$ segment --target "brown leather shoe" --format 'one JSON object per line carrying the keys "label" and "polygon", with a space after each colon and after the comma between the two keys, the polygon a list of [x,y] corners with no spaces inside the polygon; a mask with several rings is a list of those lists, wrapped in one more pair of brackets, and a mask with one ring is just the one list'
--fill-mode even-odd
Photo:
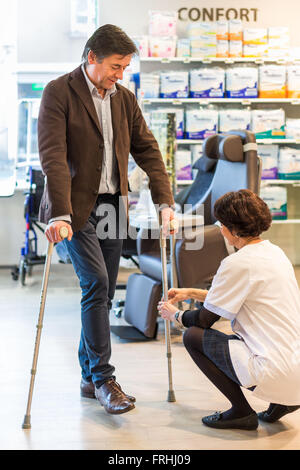
{"label": "brown leather shoe", "polygon": [[[95,392],[95,387],[93,383],[94,382],[87,382],[83,379],[81,379],[80,388],[80,393],[82,397],[87,398],[96,399]],[[125,395],[128,399],[129,400],[134,403],[137,399],[133,396],[129,395],[125,393]],[[122,392],[123,393],[124,393],[122,390],[120,385],[116,382],[115,382]]]}
{"label": "brown leather shoe", "polygon": [[120,414],[125,413],[135,408],[135,406],[126,396],[114,379],[109,379],[99,388],[95,388],[95,394],[97,399],[109,414]]}

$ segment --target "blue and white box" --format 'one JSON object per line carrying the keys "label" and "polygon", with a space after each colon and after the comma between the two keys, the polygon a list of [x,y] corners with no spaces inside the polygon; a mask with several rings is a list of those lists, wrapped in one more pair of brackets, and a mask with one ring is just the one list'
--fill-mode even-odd
{"label": "blue and white box", "polygon": [[190,71],[190,97],[195,98],[224,98],[225,80],[225,70],[220,67],[204,68],[195,69]]}
{"label": "blue and white box", "polygon": [[251,124],[251,110],[245,109],[224,109],[219,111],[219,132],[228,132],[234,130],[250,130]]}
{"label": "blue and white box", "polygon": [[196,109],[190,109],[186,111],[186,119],[185,134],[187,139],[204,139],[209,136],[216,134],[218,131],[218,110],[200,109]]}
{"label": "blue and white box", "polygon": [[241,67],[236,66],[227,69],[226,74],[226,96],[229,98],[258,98],[258,68],[256,67],[244,66],[246,67],[240,66]]}
{"label": "blue and white box", "polygon": [[189,95],[189,71],[171,71],[169,72],[161,72],[160,77],[161,82],[160,95],[161,98],[187,98]]}

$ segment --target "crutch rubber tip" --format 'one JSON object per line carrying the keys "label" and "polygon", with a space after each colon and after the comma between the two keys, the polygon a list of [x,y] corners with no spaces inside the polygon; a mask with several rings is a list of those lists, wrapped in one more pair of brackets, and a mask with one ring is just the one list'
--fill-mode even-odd
{"label": "crutch rubber tip", "polygon": [[22,426],[23,429],[31,429],[30,415],[26,415],[25,414],[24,419]]}
{"label": "crutch rubber tip", "polygon": [[172,390],[173,391],[168,391],[168,397],[167,401],[170,402],[175,402],[176,400],[174,391]]}

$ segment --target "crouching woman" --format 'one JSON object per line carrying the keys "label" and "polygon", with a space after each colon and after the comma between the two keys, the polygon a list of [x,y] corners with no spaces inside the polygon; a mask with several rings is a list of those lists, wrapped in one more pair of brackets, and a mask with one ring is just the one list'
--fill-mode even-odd
{"label": "crouching woman", "polygon": [[[265,202],[248,189],[235,192],[229,192],[217,200],[214,207],[215,218],[220,222],[222,234],[237,250],[222,261],[209,290],[193,289],[169,289],[168,302],[160,302],[158,308],[159,312],[163,318],[174,321],[187,328],[183,338],[185,347],[196,364],[205,375],[231,403],[231,408],[223,413],[219,412],[201,419],[206,426],[223,429],[232,428],[254,430],[258,425],[258,419],[268,422],[274,422],[299,408],[300,400],[300,295],[292,264],[281,249],[267,240],[261,239],[261,234],[271,226],[271,214]],[[263,400],[270,402],[268,409],[257,414],[247,401],[242,391],[241,387],[251,390],[254,395]],[[202,308],[195,310],[180,311],[173,304],[192,297],[204,303]],[[227,335],[211,327],[221,317],[230,320],[233,334]]]}

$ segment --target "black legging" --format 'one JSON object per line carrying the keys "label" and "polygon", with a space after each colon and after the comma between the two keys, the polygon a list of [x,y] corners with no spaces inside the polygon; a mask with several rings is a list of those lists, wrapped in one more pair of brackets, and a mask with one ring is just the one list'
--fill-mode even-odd
{"label": "black legging", "polygon": [[[216,365],[204,355],[203,346],[204,329],[198,326],[191,326],[184,332],[183,340],[185,347],[196,364],[205,375],[231,403],[232,408],[225,413],[222,413],[222,418],[226,419],[230,419],[247,416],[254,412],[245,397],[240,386],[228,377],[227,377],[225,373],[218,369]],[[187,318],[187,314],[185,323],[188,323]]]}

